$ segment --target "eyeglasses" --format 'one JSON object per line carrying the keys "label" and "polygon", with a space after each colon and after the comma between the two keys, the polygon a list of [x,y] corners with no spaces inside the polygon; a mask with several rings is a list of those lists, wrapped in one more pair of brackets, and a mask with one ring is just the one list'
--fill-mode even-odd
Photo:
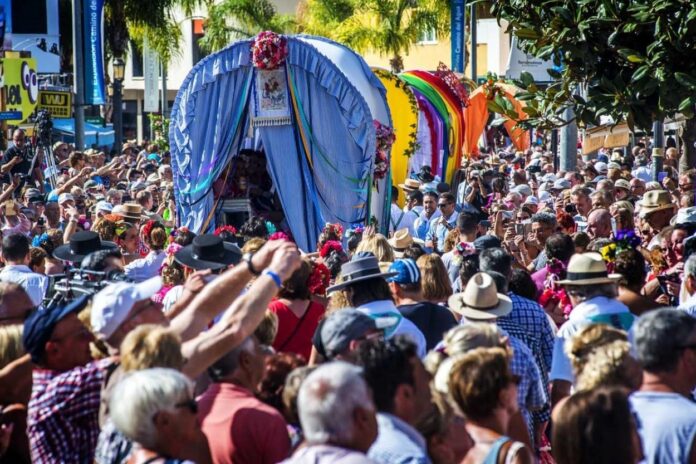
{"label": "eyeglasses", "polygon": [[192,398],[185,401],[175,404],[176,409],[177,408],[188,408],[193,414],[197,414],[198,410],[198,406],[196,400]]}
{"label": "eyeglasses", "polygon": [[438,206],[438,208],[444,208],[452,204],[453,203],[440,203],[436,206]]}

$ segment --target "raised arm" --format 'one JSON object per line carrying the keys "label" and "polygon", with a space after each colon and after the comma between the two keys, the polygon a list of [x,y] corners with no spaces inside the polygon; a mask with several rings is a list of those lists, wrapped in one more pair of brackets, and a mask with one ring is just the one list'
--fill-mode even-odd
{"label": "raised arm", "polygon": [[[222,356],[238,345],[255,330],[262,320],[269,303],[279,290],[278,284],[273,277],[263,273],[252,285],[246,294],[233,303],[220,322],[210,330],[183,344],[182,353],[187,361],[182,371],[194,379]],[[300,264],[301,258],[295,245],[286,241],[274,254],[271,263],[266,269],[277,276],[281,282],[290,277]]]}
{"label": "raised arm", "polygon": [[[253,277],[246,263],[241,263],[232,269],[225,272],[212,282],[207,285],[179,315],[172,320],[171,328],[180,335],[183,342],[189,340],[200,334],[217,315],[230,306]],[[270,241],[259,250],[252,258],[252,264],[255,270],[264,270],[270,263],[277,249],[285,245],[285,242],[277,241]]]}

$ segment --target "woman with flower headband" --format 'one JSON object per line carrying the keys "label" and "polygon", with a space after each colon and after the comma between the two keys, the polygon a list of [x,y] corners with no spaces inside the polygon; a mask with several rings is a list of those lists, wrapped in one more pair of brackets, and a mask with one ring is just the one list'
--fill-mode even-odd
{"label": "woman with flower headband", "polygon": [[141,282],[158,275],[162,264],[166,256],[164,249],[169,239],[163,224],[150,220],[143,227],[142,232],[143,240],[150,249],[150,252],[143,258],[133,261],[125,267],[125,275],[137,282]]}
{"label": "woman with flower headband", "polygon": [[120,220],[116,224],[116,229],[115,242],[119,247],[124,258],[124,262],[127,264],[141,258],[141,257],[138,251],[140,244],[137,227],[133,224]]}
{"label": "woman with flower headband", "polygon": [[268,309],[278,316],[278,331],[273,346],[276,351],[296,353],[308,360],[312,349],[312,337],[325,311],[325,306],[315,301],[312,294],[325,294],[330,275],[329,270],[321,264],[313,265],[309,260],[304,259],[299,269],[294,272],[283,284],[278,294],[278,298],[269,305]]}

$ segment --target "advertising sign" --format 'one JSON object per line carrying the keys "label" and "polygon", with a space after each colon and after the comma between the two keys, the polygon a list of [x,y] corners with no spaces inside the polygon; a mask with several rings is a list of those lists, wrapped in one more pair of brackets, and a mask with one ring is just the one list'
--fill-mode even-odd
{"label": "advertising sign", "polygon": [[101,105],[106,103],[104,76],[103,43],[103,12],[104,0],[85,0],[83,4],[83,23],[84,51],[85,61],[84,70],[85,92],[85,103],[93,105]]}
{"label": "advertising sign", "polygon": [[72,109],[71,105],[72,101],[72,92],[50,91],[41,90],[39,93],[39,108],[49,111],[54,119],[64,118],[72,118]]}
{"label": "advertising sign", "polygon": [[37,105],[39,93],[38,82],[38,78],[36,70],[36,61],[31,58],[2,58],[3,79],[6,99],[5,111],[11,112],[14,111],[21,113],[21,118],[9,120],[9,124],[18,124],[26,120],[33,112]]}

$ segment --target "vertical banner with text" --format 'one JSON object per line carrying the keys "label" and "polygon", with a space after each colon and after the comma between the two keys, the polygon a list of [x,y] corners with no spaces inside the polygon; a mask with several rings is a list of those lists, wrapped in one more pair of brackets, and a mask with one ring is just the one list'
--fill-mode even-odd
{"label": "vertical banner with text", "polygon": [[160,69],[159,58],[155,50],[150,47],[146,37],[143,41],[143,64],[144,86],[144,112],[159,112],[159,71]]}
{"label": "vertical banner with text", "polygon": [[463,73],[465,69],[465,0],[452,0],[451,5],[451,68],[454,72]]}
{"label": "vertical banner with text", "polygon": [[106,104],[104,76],[103,42],[103,12],[104,0],[84,0],[83,8],[84,68],[85,96],[85,104],[100,105]]}

